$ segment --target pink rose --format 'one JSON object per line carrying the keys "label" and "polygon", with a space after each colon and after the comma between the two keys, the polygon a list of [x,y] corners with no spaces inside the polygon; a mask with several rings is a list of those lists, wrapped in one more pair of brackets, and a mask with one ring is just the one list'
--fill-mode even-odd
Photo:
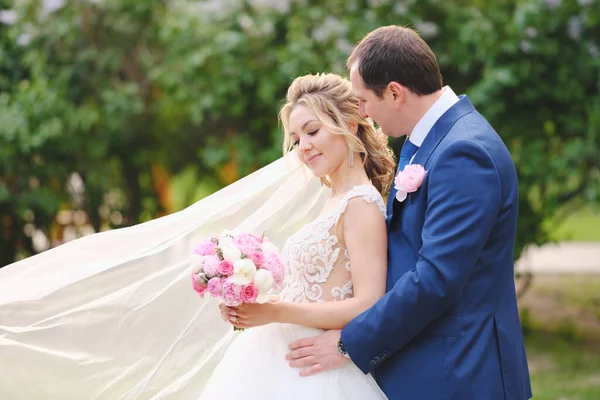
{"label": "pink rose", "polygon": [[227,277],[232,275],[234,270],[234,267],[232,263],[228,261],[224,260],[219,263],[218,268],[218,273],[222,275]]}
{"label": "pink rose", "polygon": [[241,294],[242,290],[241,286],[234,284],[226,280],[222,280],[222,287],[221,296],[227,306],[239,306],[242,302]]}
{"label": "pink rose", "polygon": [[213,297],[217,297],[221,295],[222,286],[223,286],[220,278],[215,277],[211,279],[210,279],[208,283],[208,290]]}
{"label": "pink rose", "polygon": [[422,184],[427,171],[419,164],[410,164],[405,167],[403,171],[399,172],[395,179],[395,187],[398,191],[396,197],[397,201],[403,202],[406,198],[408,193],[412,193],[418,190]]}
{"label": "pink rose", "polygon": [[191,278],[192,276],[193,286],[194,290],[201,296],[199,297],[204,297],[204,294],[208,287],[207,285],[198,282],[197,275],[192,273]]}
{"label": "pink rose", "polygon": [[194,251],[194,253],[202,256],[211,255],[215,254],[215,243],[214,243],[210,240],[205,240],[205,241],[199,244]]}
{"label": "pink rose", "polygon": [[254,303],[256,300],[258,296],[259,292],[257,287],[252,283],[248,284],[250,285],[243,286],[241,294],[241,298],[244,303]]}
{"label": "pink rose", "polygon": [[258,267],[262,266],[265,262],[266,258],[264,252],[260,251],[253,251],[248,254],[248,257],[252,260],[254,264]]}
{"label": "pink rose", "polygon": [[212,255],[208,256],[205,256],[204,260],[203,269],[204,273],[209,277],[213,277],[217,275],[219,272],[219,268],[221,261],[216,255]]}
{"label": "pink rose", "polygon": [[261,247],[261,243],[260,239],[254,235],[243,233],[234,237],[233,241],[235,246],[244,254],[248,254],[253,251]]}

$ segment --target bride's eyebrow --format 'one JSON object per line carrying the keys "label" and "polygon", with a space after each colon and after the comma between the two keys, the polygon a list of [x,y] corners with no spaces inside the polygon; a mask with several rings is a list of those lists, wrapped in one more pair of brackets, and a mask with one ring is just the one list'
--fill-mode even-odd
{"label": "bride's eyebrow", "polygon": [[[312,119],[307,121],[302,125],[301,130],[304,130],[309,123],[314,122],[319,122],[319,121],[315,119]],[[297,134],[294,132],[290,132],[290,136],[295,135]]]}

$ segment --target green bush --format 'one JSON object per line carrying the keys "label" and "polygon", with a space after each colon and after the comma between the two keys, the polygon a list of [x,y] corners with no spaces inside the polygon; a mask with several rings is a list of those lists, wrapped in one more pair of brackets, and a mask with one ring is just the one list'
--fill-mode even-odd
{"label": "green bush", "polygon": [[32,239],[39,231],[51,239],[50,245],[61,240],[64,227],[55,221],[59,210],[83,210],[94,230],[132,224],[177,210],[169,182],[180,172],[209,179],[208,187],[224,186],[280,156],[281,135],[276,115],[291,79],[302,74],[329,71],[345,74],[344,63],[354,43],[372,29],[388,23],[414,26],[434,48],[446,82],[458,92],[466,92],[507,143],[517,165],[520,181],[520,213],[515,258],[527,244],[548,242],[550,228],[544,223],[566,204],[597,204],[599,191],[600,73],[598,8],[595,1],[508,0],[496,1],[377,0],[285,1],[222,0],[192,1],[135,0],[52,2],[1,0],[0,42],[0,266],[38,251]]}

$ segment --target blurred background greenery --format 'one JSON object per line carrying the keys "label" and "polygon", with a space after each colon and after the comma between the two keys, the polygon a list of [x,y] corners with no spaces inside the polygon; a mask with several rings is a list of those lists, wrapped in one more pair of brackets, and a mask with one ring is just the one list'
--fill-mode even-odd
{"label": "blurred background greenery", "polygon": [[[520,213],[515,258],[525,249],[552,241],[600,242],[600,1],[596,0],[246,0],[167,1],[161,0],[0,0],[0,267],[88,233],[131,225],[179,210],[279,157],[282,140],[276,115],[292,79],[303,74],[328,71],[346,75],[344,63],[354,43],[375,27],[391,24],[408,25],[418,30],[436,52],[444,79],[457,93],[465,93],[502,136],[517,165],[520,183]],[[600,399],[600,275],[571,274],[531,276],[525,268],[520,303],[528,344],[536,399]],[[564,268],[577,270],[577,256]],[[401,142],[391,142],[397,152]]]}

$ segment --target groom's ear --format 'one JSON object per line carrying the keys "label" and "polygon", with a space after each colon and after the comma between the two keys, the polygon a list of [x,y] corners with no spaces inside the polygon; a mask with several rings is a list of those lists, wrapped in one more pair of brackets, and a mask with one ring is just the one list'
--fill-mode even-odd
{"label": "groom's ear", "polygon": [[391,100],[398,105],[402,103],[404,99],[404,87],[398,83],[393,81],[389,83],[387,87],[390,94]]}

